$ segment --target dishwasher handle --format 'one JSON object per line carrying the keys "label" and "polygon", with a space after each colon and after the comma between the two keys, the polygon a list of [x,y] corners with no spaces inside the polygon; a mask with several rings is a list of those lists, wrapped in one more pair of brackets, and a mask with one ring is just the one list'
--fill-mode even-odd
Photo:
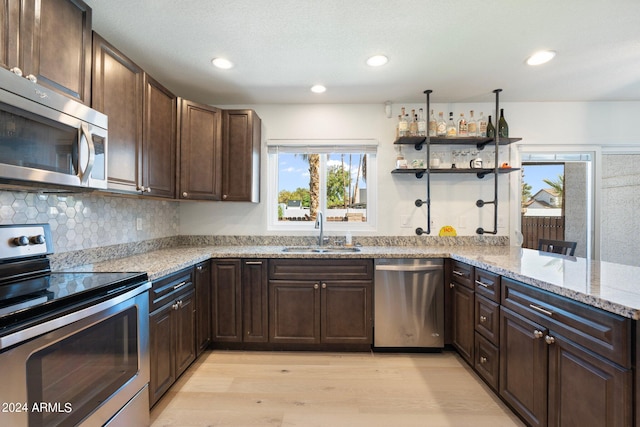
{"label": "dishwasher handle", "polygon": [[387,271],[410,272],[418,272],[435,271],[442,270],[443,266],[441,265],[376,265],[375,267],[376,271]]}

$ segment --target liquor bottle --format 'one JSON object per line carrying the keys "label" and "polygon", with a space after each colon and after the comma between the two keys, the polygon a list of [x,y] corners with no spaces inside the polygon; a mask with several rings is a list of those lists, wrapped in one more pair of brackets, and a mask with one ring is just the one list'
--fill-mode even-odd
{"label": "liquor bottle", "polygon": [[468,135],[468,126],[466,118],[464,117],[464,113],[460,113],[460,117],[458,121],[458,136],[463,137],[467,137]]}
{"label": "liquor bottle", "polygon": [[482,112],[481,112],[477,127],[478,136],[482,137],[486,137],[487,135],[487,122],[485,117]]}
{"label": "liquor bottle", "polygon": [[454,121],[453,116],[453,112],[449,112],[449,119],[447,124],[446,135],[448,137],[456,137],[457,135],[457,127],[455,122]]}
{"label": "liquor bottle", "polygon": [[405,108],[403,107],[402,106],[401,113],[401,114],[399,118],[398,127],[398,135],[399,137],[403,137],[408,136],[408,123],[406,120]]}
{"label": "liquor bottle", "polygon": [[418,131],[417,116],[415,113],[415,109],[411,109],[411,113],[409,125],[409,136],[416,136],[418,135]]}
{"label": "liquor bottle", "polygon": [[427,124],[424,115],[424,111],[421,107],[418,112],[418,136],[426,136],[427,128]]}
{"label": "liquor bottle", "polygon": [[489,115],[488,118],[488,122],[486,130],[486,136],[490,138],[495,138],[496,133],[493,124],[492,125],[491,115]]}
{"label": "liquor bottle", "polygon": [[436,135],[439,137],[443,137],[447,135],[447,124],[443,116],[443,112],[439,112],[439,117],[437,123]]}
{"label": "liquor bottle", "polygon": [[504,114],[503,109],[500,109],[500,117],[498,123],[498,132],[499,136],[504,138],[508,138],[509,134],[508,124],[507,123],[504,117]]}
{"label": "liquor bottle", "polygon": [[434,110],[432,108],[429,120],[428,128],[429,132],[429,136],[436,136],[437,134],[437,122],[434,114]]}
{"label": "liquor bottle", "polygon": [[474,112],[472,109],[470,112],[470,117],[467,124],[468,134],[469,137],[474,137],[478,136],[477,127],[477,123],[474,117]]}

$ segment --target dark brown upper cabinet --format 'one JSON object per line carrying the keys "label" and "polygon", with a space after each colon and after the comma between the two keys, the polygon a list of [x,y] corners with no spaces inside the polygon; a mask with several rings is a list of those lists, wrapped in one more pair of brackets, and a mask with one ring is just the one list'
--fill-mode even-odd
{"label": "dark brown upper cabinet", "polygon": [[223,142],[222,151],[223,155],[222,170],[222,201],[246,201],[259,203],[260,189],[261,126],[261,120],[253,110],[223,110]]}
{"label": "dark brown upper cabinet", "polygon": [[94,33],[93,55],[94,59],[93,78],[93,107],[109,116],[108,168],[109,190],[141,194],[150,196],[170,198],[175,198],[176,162],[176,97],[99,35]]}
{"label": "dark brown upper cabinet", "polygon": [[0,37],[0,61],[2,66],[35,81],[39,84],[85,104],[90,105],[91,87],[91,9],[81,0],[3,0],[0,18],[2,27]]}
{"label": "dark brown upper cabinet", "polygon": [[217,108],[182,99],[180,99],[180,128],[179,135],[180,145],[179,198],[189,200],[222,200],[222,110]]}

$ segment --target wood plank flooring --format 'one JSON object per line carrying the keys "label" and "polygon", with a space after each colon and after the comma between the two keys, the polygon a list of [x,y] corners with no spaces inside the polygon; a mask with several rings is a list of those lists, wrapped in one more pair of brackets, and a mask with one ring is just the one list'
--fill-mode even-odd
{"label": "wood plank flooring", "polygon": [[524,426],[519,420],[490,390],[454,352],[426,354],[285,352],[236,352],[215,350],[203,354],[151,411],[152,426],[256,426],[353,427],[472,426]]}

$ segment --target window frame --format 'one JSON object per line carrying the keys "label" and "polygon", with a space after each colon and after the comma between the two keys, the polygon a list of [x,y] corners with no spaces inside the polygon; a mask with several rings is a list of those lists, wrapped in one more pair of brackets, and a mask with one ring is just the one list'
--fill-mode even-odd
{"label": "window frame", "polygon": [[369,232],[377,230],[377,158],[378,144],[377,140],[371,139],[310,140],[306,139],[269,139],[267,143],[267,163],[268,175],[267,198],[267,231],[282,231],[303,232],[307,234],[314,231],[314,222],[308,221],[278,221],[279,165],[278,157],[281,150],[288,153],[295,152],[301,154],[321,154],[320,163],[320,190],[319,210],[327,214],[326,204],[327,158],[326,154],[355,153],[364,153],[368,155],[367,164],[367,222],[343,222],[325,221],[324,230],[330,232],[343,233],[347,231],[365,231]]}

